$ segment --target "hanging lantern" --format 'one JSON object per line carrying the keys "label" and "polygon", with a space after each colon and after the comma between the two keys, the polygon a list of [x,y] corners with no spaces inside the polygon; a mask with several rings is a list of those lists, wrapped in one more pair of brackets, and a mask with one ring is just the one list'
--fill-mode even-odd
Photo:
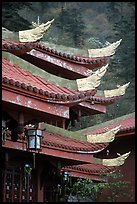
{"label": "hanging lantern", "polygon": [[27,130],[28,142],[28,149],[31,150],[40,150],[41,149],[42,135],[42,131],[43,130],[34,128],[30,128]]}
{"label": "hanging lantern", "polygon": [[69,179],[69,174],[66,170],[63,175],[63,179],[65,183],[67,181],[68,183]]}

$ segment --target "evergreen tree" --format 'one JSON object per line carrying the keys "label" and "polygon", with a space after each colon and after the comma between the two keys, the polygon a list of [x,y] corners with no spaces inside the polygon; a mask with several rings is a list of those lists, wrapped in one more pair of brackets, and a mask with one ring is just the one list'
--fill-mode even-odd
{"label": "evergreen tree", "polygon": [[16,31],[28,29],[30,28],[30,23],[19,15],[18,12],[18,10],[26,6],[31,8],[31,3],[29,2],[2,2],[2,26],[12,31]]}
{"label": "evergreen tree", "polygon": [[64,9],[62,6],[62,10],[57,20],[57,26],[61,31],[65,35],[69,36],[69,38],[72,38],[73,42],[75,47],[81,48],[84,42],[83,39],[84,35],[84,31],[85,27],[84,22],[83,22],[81,13],[80,13],[78,8],[74,8]]}

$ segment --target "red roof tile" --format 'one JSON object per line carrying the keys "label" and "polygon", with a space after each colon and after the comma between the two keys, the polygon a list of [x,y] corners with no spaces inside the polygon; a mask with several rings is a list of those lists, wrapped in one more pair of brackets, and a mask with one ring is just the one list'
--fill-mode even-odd
{"label": "red roof tile", "polygon": [[52,98],[57,100],[68,101],[79,100],[79,102],[86,100],[96,93],[96,90],[94,90],[82,92],[66,89],[68,88],[59,87],[50,82],[47,82],[45,81],[41,78],[37,76],[35,76],[28,72],[23,70],[19,67],[15,65],[10,63],[8,60],[4,59],[2,59],[2,78],[3,82],[12,84],[12,85],[26,89],[31,90],[34,92],[36,92],[45,95],[49,98]]}
{"label": "red roof tile", "polygon": [[[61,58],[65,58],[67,60],[72,61],[76,63],[83,64],[87,64],[90,65],[88,66],[93,68],[98,66],[95,65],[98,64],[102,66],[108,63],[107,57],[97,58],[93,58],[77,56],[72,55],[60,52],[51,48],[47,47],[44,45],[40,43],[25,43],[15,42],[11,42],[4,40],[2,42],[2,50],[10,52],[15,52],[19,54],[20,54],[20,50],[23,50],[24,48],[24,53],[34,48],[42,52],[46,52],[47,53],[55,56]],[[28,50],[25,49],[27,48]]]}
{"label": "red roof tile", "polygon": [[101,172],[104,173],[109,173],[117,169],[115,168],[117,167],[102,166],[104,165],[98,164],[80,164],[82,165],[78,165],[66,166],[62,168],[62,171],[70,171],[70,172],[74,170],[82,172],[87,172],[89,174],[100,174]]}
{"label": "red roof tile", "polygon": [[105,105],[114,103],[114,101],[119,97],[113,97],[107,98],[103,97],[93,96],[96,92],[96,90],[87,91],[81,92],[75,90],[71,90],[63,87],[59,87],[50,82],[47,82],[45,81],[41,78],[37,76],[35,76],[28,72],[23,70],[19,67],[16,65],[12,64],[6,59],[2,59],[2,78],[3,82],[7,83],[11,83],[9,84],[19,87],[35,92],[42,94],[51,99],[54,99],[54,103],[56,98],[56,102],[59,101],[69,101],[80,100],[77,102],[88,101],[94,103],[101,103],[105,104]]}
{"label": "red roof tile", "polygon": [[60,136],[60,135],[45,131],[43,131],[43,140],[42,144],[45,146],[53,146],[51,147],[58,149],[56,148],[62,149],[73,152],[76,152],[81,151],[86,153],[87,152],[95,153],[101,151],[109,145],[109,143],[98,144],[94,144],[87,142],[83,142],[75,139],[62,136]]}
{"label": "red roof tile", "polygon": [[90,66],[88,66],[89,70],[91,68],[89,67],[96,68],[99,63],[99,66],[107,65],[108,61],[107,57],[101,57],[95,58],[78,56],[67,54],[68,53],[58,52],[58,51],[51,48],[47,47],[41,43],[38,43],[35,49],[41,52],[44,52],[60,58],[66,59],[67,60],[72,61],[79,64],[86,64]]}
{"label": "red roof tile", "polygon": [[87,135],[88,134],[96,134],[106,132],[107,129],[111,129],[117,126],[121,125],[120,130],[117,134],[117,135],[121,133],[119,132],[125,132],[123,131],[128,132],[126,131],[130,132],[131,130],[131,132],[135,130],[135,118],[132,114],[131,117],[132,118],[126,118],[122,119],[122,117],[119,117],[119,120],[112,120],[112,121],[111,125],[109,120],[109,123],[105,122],[103,126],[103,124],[100,125],[103,127],[98,127],[93,130],[90,131],[90,130],[85,131]]}
{"label": "red roof tile", "polygon": [[23,43],[15,42],[11,42],[4,40],[2,42],[2,50],[5,51],[17,54],[18,55],[23,54],[31,50],[36,47],[37,43]]}

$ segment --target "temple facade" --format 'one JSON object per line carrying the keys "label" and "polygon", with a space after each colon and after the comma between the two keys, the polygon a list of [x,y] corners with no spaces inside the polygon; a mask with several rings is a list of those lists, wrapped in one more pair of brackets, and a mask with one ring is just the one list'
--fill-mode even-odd
{"label": "temple facade", "polygon": [[[2,163],[2,190],[3,202],[59,202],[61,197],[64,196],[64,187],[65,183],[69,178],[69,181],[80,177],[85,178],[90,178],[96,182],[100,182],[100,172],[109,173],[119,168],[121,169],[127,179],[134,185],[135,172],[134,155],[135,117],[134,113],[97,125],[76,131],[69,131],[68,126],[73,125],[75,121],[79,121],[83,116],[99,114],[105,114],[108,107],[124,95],[130,83],[130,82],[112,90],[99,90],[99,86],[102,78],[109,67],[109,62],[120,44],[121,40],[111,44],[105,48],[83,50],[79,51],[74,49],[69,52],[59,47],[47,44],[37,39],[37,35],[41,38],[48,29],[53,20],[44,25],[44,29],[39,36],[36,32],[37,25],[31,30],[10,35],[9,31],[3,29],[2,54]],[[130,167],[130,172],[126,172]],[[35,34],[35,38],[31,37]]]}

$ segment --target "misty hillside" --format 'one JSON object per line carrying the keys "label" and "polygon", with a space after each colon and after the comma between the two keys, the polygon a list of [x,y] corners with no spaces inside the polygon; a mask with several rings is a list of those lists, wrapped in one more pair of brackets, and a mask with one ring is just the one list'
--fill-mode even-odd
{"label": "misty hillside", "polygon": [[19,30],[23,30],[31,28],[31,21],[44,23],[54,18],[54,21],[51,27],[42,40],[44,42],[66,46],[66,50],[69,50],[69,47],[73,47],[79,49],[83,49],[103,47],[109,42],[111,43],[116,41],[122,39],[121,45],[117,50],[115,55],[111,58],[108,70],[103,78],[99,87],[100,90],[109,89],[115,89],[118,85],[122,85],[130,81],[130,85],[126,91],[125,95],[120,98],[116,103],[107,107],[107,114],[83,118],[79,124],[76,124],[76,127],[71,127],[72,130],[76,128],[84,128],[88,126],[121,116],[135,111],[135,6],[134,2],[3,2],[2,7],[2,26],[12,31],[18,32]]}

